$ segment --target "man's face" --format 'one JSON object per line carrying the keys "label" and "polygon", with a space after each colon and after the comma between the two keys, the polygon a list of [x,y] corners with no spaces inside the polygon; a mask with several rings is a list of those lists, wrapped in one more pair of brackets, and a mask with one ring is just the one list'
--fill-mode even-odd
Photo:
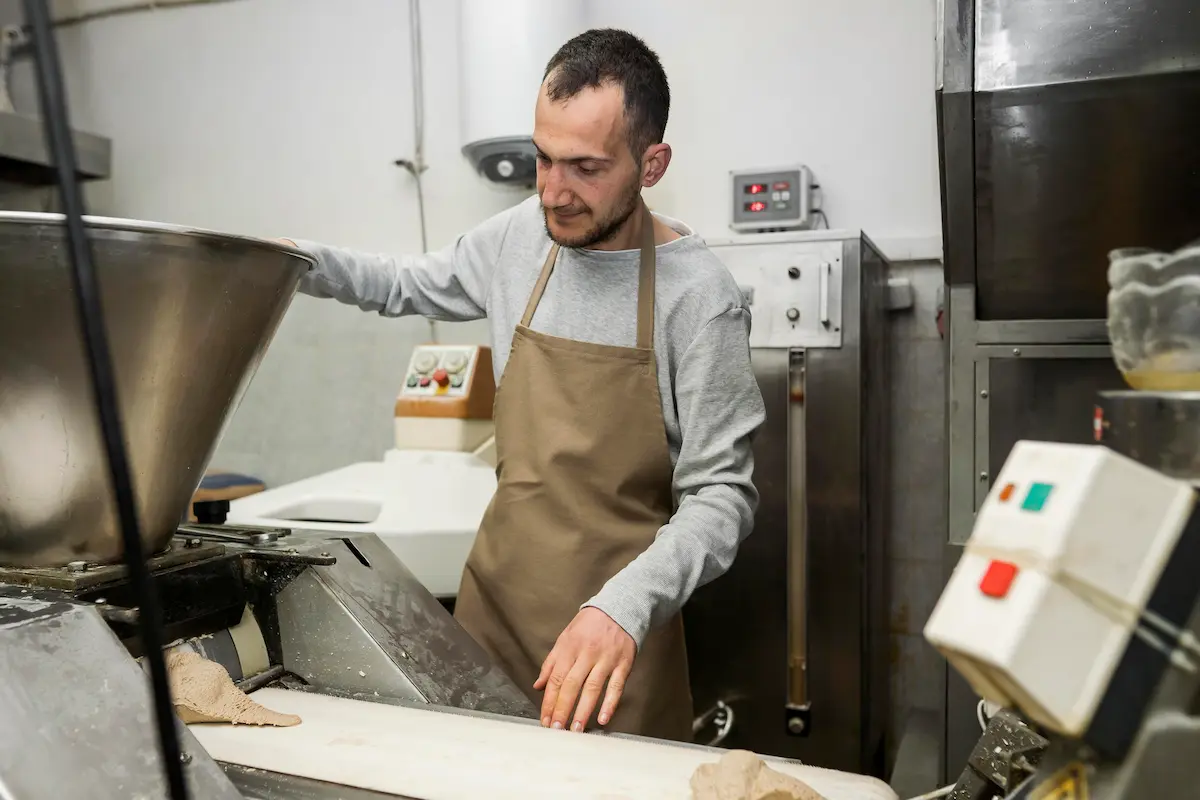
{"label": "man's face", "polygon": [[544,211],[547,231],[552,239],[562,246],[579,248],[602,245],[612,237],[637,208],[644,177],[642,159],[635,159],[628,145],[622,90],[615,86],[587,89],[563,102],[550,101],[544,84],[538,97],[535,113],[534,142],[537,148],[537,187]]}

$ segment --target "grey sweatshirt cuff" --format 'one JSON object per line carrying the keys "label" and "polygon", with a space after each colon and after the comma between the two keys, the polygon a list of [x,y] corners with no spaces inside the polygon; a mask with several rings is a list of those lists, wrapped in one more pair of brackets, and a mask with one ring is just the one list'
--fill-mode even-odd
{"label": "grey sweatshirt cuff", "polygon": [[598,594],[580,608],[594,607],[603,612],[611,618],[632,637],[639,652],[651,625],[651,612],[630,593],[619,586],[614,587],[611,580]]}

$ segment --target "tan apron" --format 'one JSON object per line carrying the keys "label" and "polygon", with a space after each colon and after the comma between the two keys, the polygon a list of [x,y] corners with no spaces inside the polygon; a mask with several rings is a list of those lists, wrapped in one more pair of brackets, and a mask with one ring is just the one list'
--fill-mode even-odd
{"label": "tan apron", "polygon": [[[673,512],[672,467],[661,407],[653,345],[655,261],[653,222],[645,206],[639,277],[636,348],[615,347],[553,337],[529,328],[556,261],[559,248],[553,244],[513,339],[511,352],[496,394],[495,411],[498,486],[467,559],[454,616],[540,708],[542,694],[533,689],[543,661],[583,603],[651,544]],[[617,711],[605,730],[690,742],[693,713],[682,620],[678,615],[649,633],[637,655]]]}

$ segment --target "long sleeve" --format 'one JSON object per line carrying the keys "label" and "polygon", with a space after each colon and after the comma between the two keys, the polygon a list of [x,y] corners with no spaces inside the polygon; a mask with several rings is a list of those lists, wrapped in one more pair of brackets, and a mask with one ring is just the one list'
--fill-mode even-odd
{"label": "long sleeve", "polygon": [[413,256],[397,256],[359,252],[304,240],[295,240],[298,247],[314,257],[318,264],[300,281],[299,292],[315,297],[330,298],[390,317],[414,314],[441,321],[469,321],[485,317],[493,272],[510,225],[512,213],[503,212],[486,221],[438,252]]}
{"label": "long sleeve", "polygon": [[753,484],[752,438],[765,420],[765,406],[751,365],[748,339],[751,314],[745,309],[735,308],[709,321],[684,353],[675,375],[675,394],[682,439],[673,479],[679,506],[669,522],[659,530],[654,542],[584,605],[598,607],[628,631],[640,648],[648,632],[678,612],[696,589],[723,574],[731,566],[742,540],[751,532],[759,496]]}

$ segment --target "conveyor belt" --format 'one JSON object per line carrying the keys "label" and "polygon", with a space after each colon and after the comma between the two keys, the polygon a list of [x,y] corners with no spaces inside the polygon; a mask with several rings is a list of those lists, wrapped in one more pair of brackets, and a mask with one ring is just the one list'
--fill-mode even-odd
{"label": "conveyor belt", "polygon": [[[626,738],[573,734],[500,719],[373,703],[267,687],[253,694],[255,700],[273,710],[300,715],[303,723],[293,728],[252,728],[244,726],[193,725],[189,728],[217,761],[423,800],[538,800],[589,800],[690,800],[689,779],[698,765],[717,760],[717,754],[708,750]],[[772,767],[805,781],[829,800],[897,800],[895,793],[879,780],[785,762],[771,762]]]}

